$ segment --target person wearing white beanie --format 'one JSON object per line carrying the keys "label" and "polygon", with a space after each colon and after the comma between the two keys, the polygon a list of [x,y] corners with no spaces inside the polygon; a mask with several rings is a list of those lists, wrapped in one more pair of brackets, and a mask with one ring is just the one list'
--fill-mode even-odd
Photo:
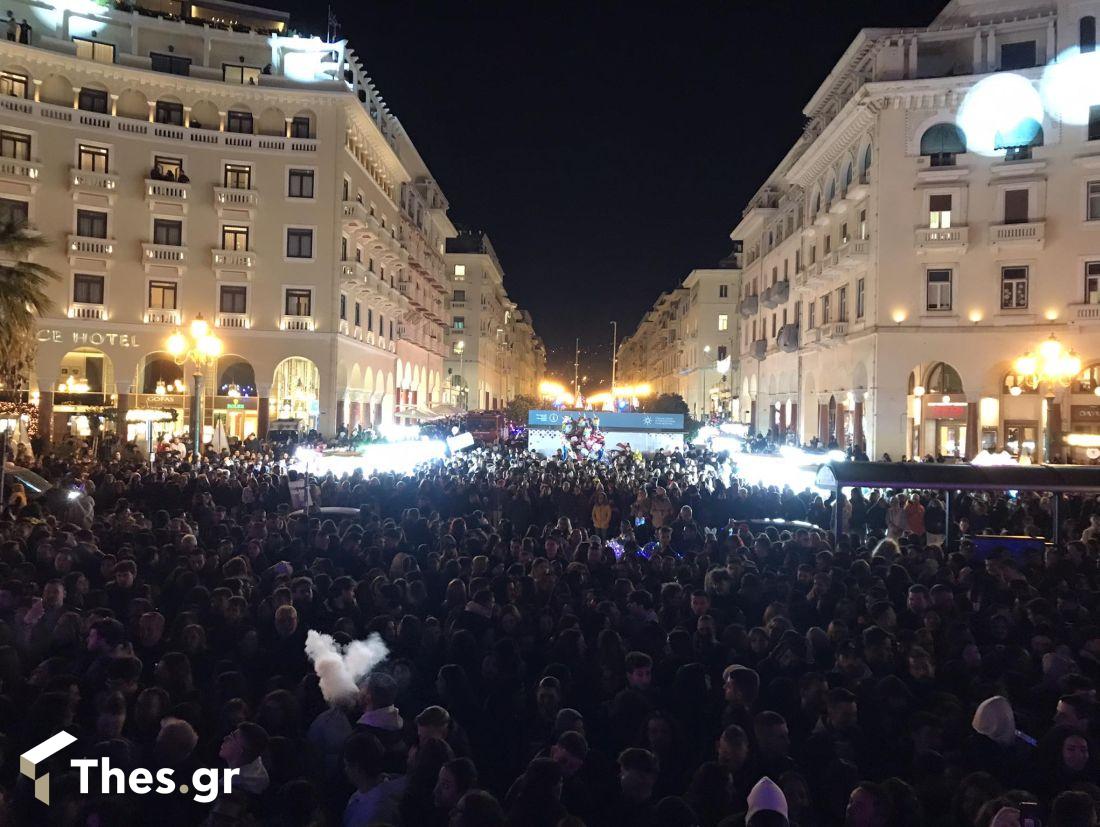
{"label": "person wearing white beanie", "polygon": [[[756,783],[747,796],[747,809],[745,819],[746,827],[753,827],[757,825],[784,825],[788,823],[788,805],[784,794],[780,787],[768,777],[764,776]],[[782,818],[776,818],[776,814]]]}

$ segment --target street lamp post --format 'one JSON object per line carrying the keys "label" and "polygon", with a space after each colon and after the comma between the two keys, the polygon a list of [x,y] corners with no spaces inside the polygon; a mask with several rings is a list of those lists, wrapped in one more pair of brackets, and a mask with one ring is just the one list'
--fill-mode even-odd
{"label": "street lamp post", "polygon": [[178,330],[168,337],[166,348],[177,364],[183,366],[189,359],[196,366],[193,375],[194,390],[191,405],[192,437],[192,448],[196,456],[201,456],[202,448],[202,430],[203,422],[202,413],[203,369],[215,364],[222,351],[223,344],[219,338],[210,332],[210,326],[199,313],[191,323],[189,329],[189,336]]}
{"label": "street lamp post", "polygon": [[1050,462],[1052,451],[1051,414],[1056,390],[1068,388],[1071,382],[1081,371],[1081,360],[1074,350],[1066,350],[1052,333],[1039,347],[1036,354],[1029,351],[1014,361],[1015,380],[1033,390],[1045,389],[1043,400],[1043,463]]}
{"label": "street lamp post", "polygon": [[701,408],[704,419],[706,418],[709,407],[709,402],[707,390],[706,373],[711,347],[707,344],[703,349],[704,358],[702,368],[702,399]]}

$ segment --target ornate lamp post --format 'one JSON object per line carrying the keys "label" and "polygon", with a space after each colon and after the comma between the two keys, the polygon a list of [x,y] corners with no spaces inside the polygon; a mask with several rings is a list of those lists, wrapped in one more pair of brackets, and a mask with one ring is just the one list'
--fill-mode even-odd
{"label": "ornate lamp post", "polygon": [[1050,423],[1053,402],[1056,390],[1068,388],[1071,382],[1081,371],[1081,360],[1074,350],[1067,350],[1052,333],[1038,348],[1036,352],[1029,351],[1015,361],[1014,371],[1017,382],[1031,390],[1045,390],[1043,398],[1043,463],[1050,462],[1052,450],[1052,437]]}
{"label": "ornate lamp post", "polygon": [[166,348],[177,364],[183,366],[189,359],[196,366],[193,375],[194,388],[191,409],[193,451],[198,457],[202,450],[202,428],[203,424],[202,399],[203,371],[215,364],[223,349],[223,342],[211,332],[209,325],[199,313],[190,324],[189,335],[177,330],[166,340]]}

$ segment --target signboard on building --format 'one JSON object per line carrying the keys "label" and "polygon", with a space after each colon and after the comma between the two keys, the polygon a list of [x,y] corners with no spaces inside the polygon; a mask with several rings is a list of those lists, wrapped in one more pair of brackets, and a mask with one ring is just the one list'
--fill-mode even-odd
{"label": "signboard on building", "polygon": [[1095,422],[1100,423],[1100,404],[1091,404],[1087,405],[1071,405],[1071,421]]}
{"label": "signboard on building", "polygon": [[56,329],[42,328],[37,331],[36,337],[38,342],[47,343],[70,344],[75,347],[86,346],[116,346],[126,348],[134,348],[139,347],[137,333],[124,333],[93,331],[64,331]]}
{"label": "signboard on building", "polygon": [[683,414],[657,413],[630,413],[564,410],[529,410],[528,428],[560,429],[565,418],[575,419],[579,416],[598,417],[601,431],[660,432],[682,432],[684,428],[684,418]]}

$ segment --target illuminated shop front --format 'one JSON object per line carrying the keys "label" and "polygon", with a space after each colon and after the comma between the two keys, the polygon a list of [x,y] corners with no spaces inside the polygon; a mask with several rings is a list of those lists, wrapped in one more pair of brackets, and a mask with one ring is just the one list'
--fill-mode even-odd
{"label": "illuminated shop front", "polygon": [[259,433],[258,402],[255,372],[252,365],[240,356],[226,355],[219,358],[212,410],[212,421],[206,423],[216,429],[221,423],[228,438],[243,440]]}
{"label": "illuminated shop front", "polygon": [[109,414],[113,410],[114,398],[111,391],[114,387],[114,373],[112,361],[102,351],[91,348],[79,348],[66,354],[62,359],[60,369],[50,390],[54,396],[52,431],[58,436],[69,435],[81,437],[90,437],[103,430],[114,430]]}
{"label": "illuminated shop front", "polygon": [[311,360],[301,357],[292,357],[281,362],[275,371],[270,403],[270,414],[272,419],[297,421],[302,430],[316,429],[320,410],[320,377],[318,368]]}

